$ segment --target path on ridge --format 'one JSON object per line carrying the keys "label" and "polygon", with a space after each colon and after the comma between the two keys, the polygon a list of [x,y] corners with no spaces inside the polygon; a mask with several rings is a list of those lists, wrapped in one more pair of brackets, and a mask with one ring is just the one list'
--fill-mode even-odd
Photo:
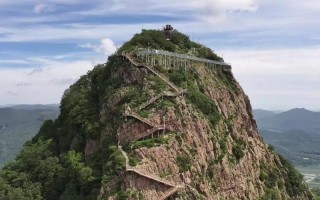
{"label": "path on ridge", "polygon": [[130,166],[129,163],[129,159],[127,153],[121,148],[123,147],[119,145],[118,147],[122,154],[125,158],[125,166],[127,170]]}

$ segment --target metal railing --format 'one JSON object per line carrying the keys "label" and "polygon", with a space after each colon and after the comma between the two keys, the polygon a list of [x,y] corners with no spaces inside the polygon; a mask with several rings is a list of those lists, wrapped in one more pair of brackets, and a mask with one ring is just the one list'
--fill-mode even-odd
{"label": "metal railing", "polygon": [[149,55],[160,55],[174,57],[180,59],[185,59],[193,61],[208,63],[217,65],[230,66],[230,64],[224,62],[211,60],[210,59],[200,58],[198,57],[185,54],[180,54],[167,51],[154,49],[140,49],[142,50],[137,50],[136,53],[137,57],[143,57]]}

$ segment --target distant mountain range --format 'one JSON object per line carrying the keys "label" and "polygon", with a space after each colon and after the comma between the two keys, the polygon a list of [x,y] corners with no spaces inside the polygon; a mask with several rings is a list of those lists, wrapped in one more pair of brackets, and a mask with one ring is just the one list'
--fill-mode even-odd
{"label": "distant mountain range", "polygon": [[303,130],[303,131],[319,133],[320,135],[320,112],[315,112],[311,111],[301,108],[297,108],[284,112],[280,113],[276,113],[269,111],[259,110],[255,110],[254,113],[255,116],[260,129],[271,129],[283,131],[296,130]]}
{"label": "distant mountain range", "polygon": [[59,104],[9,104],[5,105],[0,105],[0,108],[13,108],[27,110],[44,109],[59,109]]}
{"label": "distant mountain range", "polygon": [[12,108],[25,110],[29,110],[44,109],[51,109],[58,110],[59,108],[59,104],[36,104],[32,105],[26,104],[21,104],[17,105],[13,105],[9,107]]}
{"label": "distant mountain range", "polygon": [[297,108],[284,112],[278,113],[261,109],[254,110],[254,115],[258,125],[259,130],[265,141],[267,143],[274,146],[275,150],[297,165],[301,165],[320,164],[320,112],[314,112],[301,108]]}
{"label": "distant mountain range", "polygon": [[32,138],[38,131],[40,127],[44,120],[50,119],[54,119],[58,116],[59,112],[58,105],[15,105],[11,107],[0,108],[0,168],[5,163],[14,159],[17,154],[22,148],[23,144],[28,140]]}
{"label": "distant mountain range", "polygon": [[273,116],[276,115],[276,112],[272,111],[265,110],[259,109],[254,109],[253,112],[254,116],[257,121],[260,120],[262,120]]}

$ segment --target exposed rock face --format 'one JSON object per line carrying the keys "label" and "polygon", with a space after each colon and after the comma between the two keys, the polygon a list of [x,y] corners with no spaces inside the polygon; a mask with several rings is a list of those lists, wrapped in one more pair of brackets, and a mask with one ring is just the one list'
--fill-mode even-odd
{"label": "exposed rock face", "polygon": [[85,148],[85,156],[88,157],[91,155],[96,153],[100,148],[100,142],[96,140],[87,140]]}
{"label": "exposed rock face", "polygon": [[[288,199],[294,197],[288,193],[285,185],[287,173],[284,169],[278,156],[271,150],[267,148],[258,132],[255,120],[253,118],[251,106],[248,98],[234,78],[231,72],[220,67],[211,68],[202,64],[199,64],[188,69],[187,73],[197,74],[192,86],[193,88],[201,88],[201,93],[213,102],[216,107],[216,113],[211,114],[219,117],[212,122],[209,117],[190,100],[187,95],[159,99],[143,110],[148,113],[145,118],[153,123],[165,125],[167,131],[161,132],[159,138],[166,139],[167,143],[162,144],[151,147],[142,147],[130,149],[136,137],[151,127],[137,119],[128,117],[116,131],[122,136],[121,143],[128,144],[126,150],[130,157],[134,156],[140,160],[134,169],[142,173],[162,178],[173,184],[181,186],[175,195],[179,199],[260,199],[265,198]],[[169,190],[167,186],[131,172],[124,171],[121,177],[124,187],[128,191],[138,190],[145,199],[161,199],[165,192]],[[274,173],[278,176],[273,181],[271,188],[261,174],[266,174],[268,180],[269,173]],[[149,78],[144,78],[142,90],[145,93],[156,93],[146,87],[151,84]],[[309,199],[310,195],[307,190],[294,196],[297,199]],[[163,106],[163,101],[172,101],[172,104]],[[126,74],[124,78],[133,77],[136,72],[131,75]],[[139,199],[138,196],[131,196],[132,199]],[[147,76],[154,76],[150,72]],[[152,137],[159,137],[155,133]],[[165,89],[170,90],[169,85]],[[265,165],[268,168],[266,172]]]}

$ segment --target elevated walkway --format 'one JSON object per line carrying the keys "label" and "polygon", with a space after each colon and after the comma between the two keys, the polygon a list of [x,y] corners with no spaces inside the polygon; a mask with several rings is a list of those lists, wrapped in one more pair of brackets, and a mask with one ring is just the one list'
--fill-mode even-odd
{"label": "elevated walkway", "polygon": [[183,187],[180,186],[175,186],[171,188],[172,189],[167,190],[163,196],[163,197],[160,198],[160,200],[164,200],[168,198],[172,195],[176,193],[176,191],[177,193],[179,189]]}
{"label": "elevated walkway", "polygon": [[226,66],[230,66],[230,64],[220,61],[218,61],[202,58],[190,55],[184,54],[175,53],[167,51],[155,49],[141,49],[136,52],[137,56],[140,57],[153,56],[157,56],[172,57],[177,59],[194,61],[199,62],[207,63],[217,65]]}
{"label": "elevated walkway", "polygon": [[121,56],[125,57],[130,63],[137,67],[144,67],[146,68],[157,76],[165,82],[177,92],[178,92],[183,89],[178,88],[174,83],[173,83],[168,79],[167,79],[165,75],[162,74],[152,67],[152,66],[140,63],[134,60],[129,54],[123,53],[122,52]]}
{"label": "elevated walkway", "polygon": [[138,140],[139,140],[148,136],[152,134],[157,131],[160,131],[165,129],[165,127],[161,126],[157,126],[159,127],[153,127],[152,129],[148,129],[148,130],[140,134],[138,138],[135,139]]}
{"label": "elevated walkway", "polygon": [[175,187],[175,185],[170,183],[155,176],[143,173],[133,168],[130,168],[126,170],[129,172],[133,172],[148,179],[152,180],[167,186],[171,187]]}
{"label": "elevated walkway", "polygon": [[129,159],[126,152],[124,150],[123,152],[122,146],[120,146],[118,147],[122,154],[125,158],[126,162],[126,172],[131,172],[148,179],[159,183],[170,187],[160,199],[163,200],[167,199],[168,198],[175,193],[178,192],[179,189],[182,188],[180,185],[175,185],[167,181],[155,176],[148,174],[142,172],[138,170],[133,167],[131,167],[129,163]]}
{"label": "elevated walkway", "polygon": [[[135,140],[139,140],[140,139],[148,136],[156,131],[165,130],[165,126],[158,125],[140,116],[135,112],[137,112],[145,108],[149,105],[156,101],[160,98],[164,96],[170,97],[174,97],[179,96],[187,92],[187,90],[181,89],[173,83],[162,74],[152,67],[146,64],[142,64],[133,59],[129,54],[122,53],[121,56],[128,60],[131,64],[137,67],[145,67],[165,82],[172,88],[176,91],[174,92],[165,91],[160,94],[153,97],[149,100],[141,105],[137,108],[132,110],[126,106],[124,114],[126,116],[135,118],[140,121],[152,127],[152,128],[140,134]],[[127,153],[121,148],[123,147],[119,145],[118,147],[125,159],[126,172],[131,172],[156,182],[170,187],[159,200],[164,200],[168,198],[178,191],[182,187],[179,185],[175,185],[167,181],[155,176],[151,175],[147,173],[144,173],[130,166],[129,159]]]}
{"label": "elevated walkway", "polygon": [[124,157],[125,157],[125,162],[126,160],[125,165],[126,169],[130,168],[129,161],[129,159],[126,152],[121,148],[123,147],[119,145],[118,148],[121,152]]}
{"label": "elevated walkway", "polygon": [[181,90],[178,92],[173,92],[165,91],[160,94],[157,95],[152,98],[138,107],[138,109],[134,110],[137,112],[145,108],[149,105],[156,101],[162,97],[176,97],[181,95],[182,94],[186,93],[186,90]]}
{"label": "elevated walkway", "polygon": [[146,119],[141,117],[136,113],[132,111],[126,110],[124,115],[127,116],[133,117],[144,123],[150,125],[148,126],[152,126],[152,128],[140,134],[139,137],[135,138],[135,140],[138,140],[148,136],[152,134],[157,131],[164,130],[165,130],[165,127],[160,125],[158,125]]}
{"label": "elevated walkway", "polygon": [[145,108],[149,105],[161,98],[163,95],[163,93],[160,94],[156,95],[158,96],[155,96],[146,102],[139,106],[137,110],[135,111],[139,111]]}
{"label": "elevated walkway", "polygon": [[161,74],[162,73],[155,71],[157,70],[152,67],[148,65],[144,65],[144,67],[146,67],[148,69],[160,78],[165,82],[176,91],[178,92],[182,89],[180,89],[176,86],[175,85],[175,84],[170,81],[169,80],[165,78],[165,76]]}
{"label": "elevated walkway", "polygon": [[141,117],[136,113],[132,111],[128,110],[125,110],[124,116],[131,117],[138,119],[140,121],[153,127],[157,127],[160,126],[146,119]]}

